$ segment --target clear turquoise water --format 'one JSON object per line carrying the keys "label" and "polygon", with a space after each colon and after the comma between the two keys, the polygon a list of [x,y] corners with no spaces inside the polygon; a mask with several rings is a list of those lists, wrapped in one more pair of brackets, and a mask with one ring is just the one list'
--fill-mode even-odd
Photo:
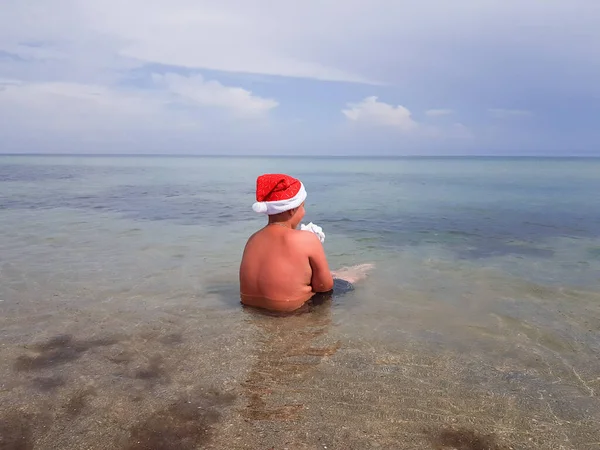
{"label": "clear turquoise water", "polygon": [[[25,346],[66,334],[76,339],[123,333],[144,356],[154,348],[139,333],[184,334],[198,364],[192,369],[197,379],[217,380],[236,393],[258,357],[267,373],[283,350],[275,342],[289,342],[327,318],[326,339],[341,343],[334,356],[309,364],[311,376],[296,382],[314,384],[304,401],[313,408],[327,408],[323,392],[343,392],[342,381],[357,383],[380,376],[385,390],[423,401],[420,419],[413,408],[404,412],[400,400],[383,402],[380,410],[414,424],[390,429],[375,411],[361,413],[374,399],[357,397],[346,402],[359,423],[370,417],[370,443],[406,442],[394,448],[411,448],[421,435],[410,427],[421,420],[440,427],[450,421],[452,407],[441,421],[424,392],[409,394],[401,389],[426,383],[445,392],[434,397],[453,403],[475,389],[481,390],[455,419],[479,432],[494,432],[500,441],[531,448],[585,448],[600,439],[592,423],[599,419],[600,287],[600,159],[408,158],[404,159],[0,156],[0,305],[6,380],[13,380],[6,393],[11,409],[42,402],[28,391],[36,378],[81,377],[94,366],[96,391],[118,398],[119,388],[110,387],[113,374],[101,356],[115,347],[100,347],[97,359],[49,363],[24,381],[13,365]],[[308,191],[306,220],[322,226],[327,236],[325,246],[332,268],[371,261],[377,268],[354,294],[334,302],[314,317],[289,319],[287,328],[241,309],[237,296],[237,269],[245,239],[265,221],[251,211],[256,176],[264,172],[287,172],[302,179]],[[303,443],[298,430],[254,418],[241,424],[235,409],[226,409],[246,440],[253,435],[257,446],[267,443],[275,428],[293,442]],[[342,447],[349,442],[366,449],[358,435],[336,434],[343,419],[333,414],[320,431]],[[284,404],[296,395],[291,381],[272,374],[272,382]],[[219,427],[211,441],[218,448],[236,448],[234,432]],[[174,362],[168,396],[184,388],[184,374]],[[415,358],[429,358],[430,373],[409,373]],[[480,410],[492,395],[504,409],[503,414]],[[73,394],[67,383],[51,391],[56,398]],[[64,439],[69,435],[56,424],[49,436]],[[100,405],[80,421],[96,420]],[[238,392],[239,405],[256,397]],[[168,367],[172,350],[164,350],[162,357]],[[34,429],[32,440],[50,439]],[[138,420],[133,407],[124,421]],[[127,439],[114,430],[107,439]],[[267,437],[258,439],[255,426]],[[133,357],[129,365],[144,364]]]}

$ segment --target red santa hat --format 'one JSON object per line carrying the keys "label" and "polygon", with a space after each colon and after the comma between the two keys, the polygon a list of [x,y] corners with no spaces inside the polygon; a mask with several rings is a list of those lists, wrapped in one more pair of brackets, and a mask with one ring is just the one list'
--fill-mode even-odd
{"label": "red santa hat", "polygon": [[257,177],[256,188],[256,201],[252,207],[255,212],[270,215],[276,214],[296,208],[305,201],[307,194],[303,184],[298,180],[288,175],[282,174],[265,174]]}

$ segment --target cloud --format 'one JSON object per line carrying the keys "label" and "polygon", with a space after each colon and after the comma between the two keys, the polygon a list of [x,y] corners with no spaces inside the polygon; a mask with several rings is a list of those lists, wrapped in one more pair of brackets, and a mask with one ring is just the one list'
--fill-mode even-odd
{"label": "cloud", "polygon": [[[94,59],[121,65],[124,60],[192,68],[360,83],[400,83],[411,79],[410,72],[419,79],[427,69],[444,69],[441,79],[462,74],[461,64],[468,61],[473,66],[472,52],[476,43],[483,49],[510,46],[556,62],[567,57],[570,62],[589,65],[597,51],[593,43],[600,39],[600,31],[596,25],[600,15],[592,0],[573,3],[560,0],[547,0],[543,5],[536,2],[455,0],[424,0],[418,4],[386,0],[347,0],[342,7],[335,1],[307,0],[300,3],[233,0],[216,2],[205,0],[175,0],[168,2],[137,0],[47,0],[34,6],[24,2],[8,2],[0,19],[0,49],[19,55],[51,51],[44,45],[51,42],[53,58],[66,58],[74,54],[88,65],[94,65]],[[373,49],[394,48],[394,59],[390,61],[389,54]],[[38,48],[23,43],[44,43]],[[564,32],[575,29],[581,33]]]}
{"label": "cloud", "polygon": [[415,129],[418,125],[412,118],[411,112],[405,107],[401,105],[395,106],[384,102],[380,102],[376,96],[370,96],[358,103],[347,103],[347,109],[341,110],[347,119],[356,122],[396,128],[404,132],[408,132]]}
{"label": "cloud", "polygon": [[86,131],[90,129],[107,129],[121,127],[126,123],[128,127],[133,123],[143,123],[160,111],[163,104],[161,100],[144,93],[114,90],[104,86],[57,82],[46,82],[34,83],[9,81],[0,83],[0,113],[4,119],[2,127],[5,131],[27,128],[41,131],[45,130],[64,131]]}
{"label": "cloud", "polygon": [[374,137],[368,130],[376,132],[380,137],[385,135],[387,131],[408,139],[412,145],[420,145],[447,140],[463,141],[472,140],[475,136],[470,128],[459,122],[441,126],[416,121],[412,116],[411,110],[401,105],[396,106],[381,101],[375,96],[370,96],[357,103],[348,103],[342,113],[350,122],[367,126],[359,129],[368,136]]}
{"label": "cloud", "polygon": [[530,111],[526,110],[514,109],[490,108],[488,110],[489,114],[496,118],[501,119],[505,119],[513,117],[529,117],[534,114]]}
{"label": "cloud", "polygon": [[175,0],[169,3],[153,1],[133,0],[124,3],[116,0],[48,0],[35,6],[13,2],[5,6],[0,21],[0,51],[31,61],[35,58],[56,61],[66,61],[76,56],[78,70],[97,65],[94,58],[112,66],[128,64],[151,64],[239,73],[260,74],[359,83],[378,83],[342,67],[331,66],[321,55],[315,61],[306,50],[316,45],[311,27],[296,16],[302,15],[307,19],[322,8],[315,1],[307,7],[291,7],[260,0],[251,5],[246,2],[226,0],[217,4],[206,0]]}
{"label": "cloud", "polygon": [[426,115],[430,117],[434,117],[445,116],[453,114],[455,112],[451,109],[430,109],[425,112]]}
{"label": "cloud", "polygon": [[239,119],[239,115],[231,116],[229,109],[224,116],[214,114],[213,108],[175,101],[170,92],[108,88],[103,86],[72,83],[30,83],[5,80],[0,86],[0,149],[5,152],[106,153],[215,153],[225,152],[242,153],[273,152],[277,150],[276,136],[268,121]]}
{"label": "cloud", "polygon": [[152,117],[156,117],[171,114],[171,120],[178,118],[174,111],[180,111],[179,116],[214,118],[214,114],[209,111],[211,107],[223,110],[240,119],[262,117],[279,104],[275,100],[259,97],[242,88],[225,86],[215,81],[206,81],[200,76],[187,77],[171,74],[156,75],[152,78],[158,86],[164,86],[164,90],[151,90],[116,88],[97,85],[61,82],[23,82],[16,80],[0,80],[0,111],[4,110],[7,116],[15,117],[21,112],[20,120],[24,123],[30,123],[39,119],[39,124],[47,128],[56,127],[60,128],[69,127],[93,126],[94,121],[99,121],[98,125],[103,128],[109,124],[142,122]]}
{"label": "cloud", "polygon": [[165,86],[168,91],[176,95],[183,101],[204,106],[218,107],[230,111],[238,116],[247,117],[263,116],[272,109],[278,106],[278,102],[272,99],[264,98],[254,95],[249,91],[239,87],[227,87],[216,81],[205,81],[201,75],[187,77],[171,73],[163,75],[154,74],[153,79],[157,84]]}

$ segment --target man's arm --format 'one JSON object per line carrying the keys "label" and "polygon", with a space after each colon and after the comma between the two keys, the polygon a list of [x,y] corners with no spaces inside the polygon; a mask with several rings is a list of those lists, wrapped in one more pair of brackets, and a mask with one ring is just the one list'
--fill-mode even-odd
{"label": "man's arm", "polygon": [[312,271],[311,285],[313,292],[327,292],[332,290],[334,285],[332,275],[330,271],[324,249],[318,237],[311,232],[306,232],[306,236],[305,239],[308,250],[309,260]]}

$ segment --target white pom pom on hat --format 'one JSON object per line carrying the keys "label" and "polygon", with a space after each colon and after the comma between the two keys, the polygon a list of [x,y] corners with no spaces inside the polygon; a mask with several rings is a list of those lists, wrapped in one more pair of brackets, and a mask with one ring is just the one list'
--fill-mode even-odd
{"label": "white pom pom on hat", "polygon": [[257,213],[261,213],[263,214],[267,212],[268,208],[265,202],[256,202],[252,205],[252,209]]}
{"label": "white pom pom on hat", "polygon": [[287,211],[298,207],[305,201],[307,194],[303,184],[298,180],[286,174],[265,174],[257,177],[256,188],[256,202],[252,205],[252,209],[257,213],[272,215]]}

